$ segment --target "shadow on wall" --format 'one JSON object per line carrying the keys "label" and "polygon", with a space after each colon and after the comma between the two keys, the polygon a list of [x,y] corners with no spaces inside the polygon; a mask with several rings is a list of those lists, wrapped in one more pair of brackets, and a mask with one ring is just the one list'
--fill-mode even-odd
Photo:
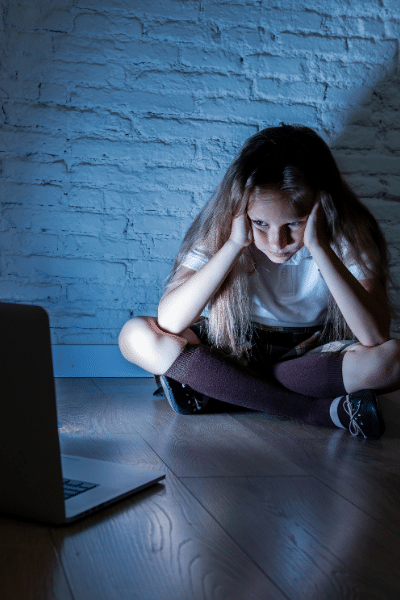
{"label": "shadow on wall", "polygon": [[[345,127],[336,139],[331,139],[329,143],[344,176],[363,202],[371,211],[379,222],[387,240],[391,257],[391,271],[396,284],[400,286],[400,109],[400,70],[397,64],[370,91],[368,95],[357,101],[357,105],[349,108]],[[394,299],[400,310],[400,300],[397,294]]]}

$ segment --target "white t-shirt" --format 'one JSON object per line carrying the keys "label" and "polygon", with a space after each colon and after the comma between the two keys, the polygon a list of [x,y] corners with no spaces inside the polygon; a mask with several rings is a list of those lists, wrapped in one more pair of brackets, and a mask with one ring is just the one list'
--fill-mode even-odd
{"label": "white t-shirt", "polygon": [[[329,291],[316,263],[306,246],[297,251],[288,261],[282,264],[274,263],[252,243],[251,248],[256,264],[255,272],[249,278],[253,321],[270,326],[291,327],[309,327],[323,324],[327,313],[329,295]],[[196,249],[188,254],[182,265],[198,271],[209,259],[201,250]],[[365,275],[360,267],[344,257],[344,263],[351,273],[358,279],[365,279]]]}

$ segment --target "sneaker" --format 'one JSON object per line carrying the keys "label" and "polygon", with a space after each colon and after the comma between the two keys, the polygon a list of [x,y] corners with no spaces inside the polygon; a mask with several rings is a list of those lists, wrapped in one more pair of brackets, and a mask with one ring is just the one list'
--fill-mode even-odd
{"label": "sneaker", "polygon": [[385,427],[380,413],[377,399],[375,393],[371,390],[362,390],[349,394],[343,404],[344,409],[350,418],[349,431],[354,437],[360,434],[365,438],[373,438],[379,437],[385,432]]}
{"label": "sneaker", "polygon": [[203,411],[209,402],[209,398],[206,396],[193,390],[185,384],[183,384],[163,375],[159,377],[165,395],[170,405],[174,411],[180,414],[187,415]]}

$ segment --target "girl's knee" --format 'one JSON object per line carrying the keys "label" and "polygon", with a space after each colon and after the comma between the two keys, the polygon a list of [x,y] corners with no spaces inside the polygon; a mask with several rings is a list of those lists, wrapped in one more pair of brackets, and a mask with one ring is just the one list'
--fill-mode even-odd
{"label": "girl's knee", "polygon": [[134,317],[124,325],[119,335],[118,342],[120,350],[125,359],[154,374],[163,374],[169,368],[180,353],[187,342],[185,338],[162,331],[159,327],[155,317]]}
{"label": "girl's knee", "polygon": [[136,317],[129,320],[122,328],[118,338],[118,344],[121,352],[124,357],[131,362],[136,362],[135,358],[142,344],[147,344],[152,334],[151,328],[146,317]]}
{"label": "girl's knee", "polygon": [[385,389],[397,389],[400,385],[400,340],[393,338],[378,346],[371,348],[373,355],[371,363],[374,374],[378,379],[378,383]]}
{"label": "girl's knee", "polygon": [[391,339],[378,346],[369,347],[359,344],[349,347],[349,351],[345,353],[343,363],[343,381],[346,389],[349,393],[355,391],[365,388],[369,388],[382,391],[380,393],[397,390],[400,386],[400,340],[396,339]]}
{"label": "girl's knee", "polygon": [[391,338],[386,344],[386,348],[385,348],[387,356],[386,358],[388,363],[389,368],[391,368],[393,372],[393,377],[398,379],[400,385],[400,340],[395,338]]}

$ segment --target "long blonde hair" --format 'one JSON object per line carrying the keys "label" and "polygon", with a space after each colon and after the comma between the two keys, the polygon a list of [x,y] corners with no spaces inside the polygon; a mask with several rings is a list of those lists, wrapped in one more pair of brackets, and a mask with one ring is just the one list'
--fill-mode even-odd
{"label": "long blonde hair", "polygon": [[[315,202],[319,199],[324,209],[327,221],[327,239],[341,259],[343,244],[349,248],[352,258],[369,277],[377,277],[382,283],[387,294],[389,281],[393,283],[389,271],[389,256],[386,241],[377,221],[344,180],[326,143],[309,127],[282,125],[263,130],[248,139],[229,167],[222,181],[189,228],[180,248],[172,271],[167,281],[169,286],[175,286],[183,282],[185,276],[180,276],[178,270],[187,255],[196,248],[203,248],[210,258],[223,246],[230,236],[233,218],[245,212],[251,195],[260,187],[281,192],[301,214],[309,214]],[[249,352],[252,329],[249,283],[255,265],[250,246],[242,253],[209,304],[209,318],[206,322],[207,334],[210,344],[237,358],[241,358]],[[323,341],[338,339],[355,339],[331,294],[322,336]]]}

